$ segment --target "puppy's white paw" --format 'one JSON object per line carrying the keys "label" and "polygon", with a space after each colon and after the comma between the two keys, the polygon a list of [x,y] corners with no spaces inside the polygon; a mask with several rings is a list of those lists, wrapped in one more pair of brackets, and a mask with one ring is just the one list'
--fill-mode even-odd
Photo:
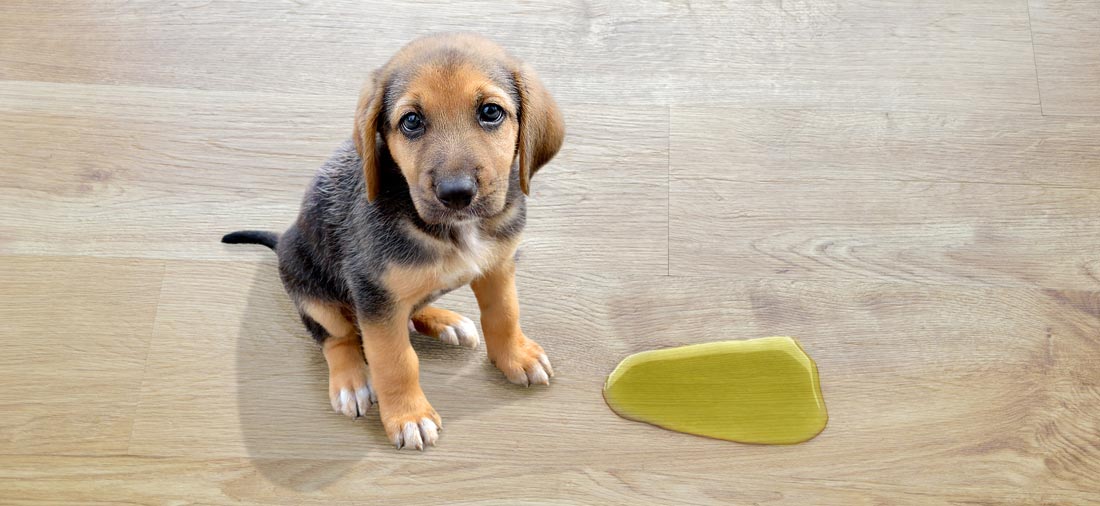
{"label": "puppy's white paw", "polygon": [[394,440],[397,449],[410,448],[414,448],[418,450],[423,450],[426,445],[434,446],[439,437],[438,433],[439,429],[434,421],[424,416],[418,423],[410,422],[405,423],[401,430],[396,433]]}
{"label": "puppy's white paw", "polygon": [[509,381],[516,384],[525,386],[538,385],[549,385],[550,381],[549,379],[553,374],[551,365],[547,356],[543,353],[534,361],[529,362],[523,369],[516,367],[504,371]]}
{"label": "puppy's white paw", "polygon": [[346,387],[330,390],[330,401],[334,411],[341,413],[354,419],[366,415],[367,410],[377,403],[377,398],[370,384],[356,388]]}
{"label": "puppy's white paw", "polygon": [[457,313],[444,309],[428,306],[420,310],[412,316],[409,326],[410,332],[414,330],[428,336],[433,336],[439,339],[443,343],[471,348],[476,348],[480,343],[480,339],[475,322]]}
{"label": "puppy's white paw", "polygon": [[516,384],[525,386],[538,385],[549,385],[550,378],[554,376],[554,371],[548,358],[541,346],[534,342],[524,337],[517,345],[498,351],[495,356],[490,356],[491,361],[501,370],[509,381]]}
{"label": "puppy's white paw", "polygon": [[472,349],[477,347],[480,342],[480,337],[473,321],[463,316],[459,316],[460,320],[451,325],[445,326],[438,336],[441,342],[448,344],[466,347]]}

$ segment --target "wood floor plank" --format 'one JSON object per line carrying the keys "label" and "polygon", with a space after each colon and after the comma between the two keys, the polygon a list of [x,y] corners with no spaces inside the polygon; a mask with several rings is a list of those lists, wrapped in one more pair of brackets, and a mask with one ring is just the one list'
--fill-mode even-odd
{"label": "wood floor plank", "polygon": [[0,305],[0,338],[5,350],[0,360],[0,454],[117,454],[126,451],[138,397],[136,387],[140,383],[152,330],[163,267],[160,263],[76,258],[3,257],[0,261],[0,293],[4,293],[4,304]]}
{"label": "wood floor plank", "polygon": [[[710,471],[724,476],[720,479],[674,469],[649,470],[652,461],[622,461],[613,470],[543,464],[525,469],[488,462],[472,463],[456,469],[440,463],[363,461],[356,463],[332,460],[234,459],[40,457],[11,458],[8,466],[0,467],[0,495],[11,505],[121,504],[120,496],[130,505],[159,505],[182,500],[211,505],[313,505],[378,503],[387,504],[436,504],[453,502],[460,496],[464,504],[507,505],[547,505],[632,504],[652,505],[803,504],[857,506],[888,504],[902,506],[924,506],[945,504],[1046,506],[1052,504],[1071,506],[1093,504],[1089,494],[1068,490],[1045,492],[974,487],[959,489],[942,486],[934,497],[922,489],[854,481],[828,482],[798,479],[789,480],[756,474],[729,474],[716,467]],[[455,475],[440,483],[440,474]]]}
{"label": "wood floor plank", "polygon": [[[733,105],[755,107],[810,107],[845,111],[853,109],[965,111],[1038,113],[1039,99],[1033,80],[1035,66],[1025,58],[1032,54],[1025,0],[936,1],[837,1],[799,0],[776,2],[711,2],[690,4],[673,40],[652,38],[646,48],[657,54],[675,53],[677,63],[667,82],[674,105]],[[656,32],[666,19],[653,19],[637,31]]]}
{"label": "wood floor plank", "polygon": [[331,412],[327,395],[327,369],[319,350],[298,319],[296,311],[283,292],[273,260],[265,263],[212,262],[195,264],[172,262],[168,267],[158,323],[150,349],[149,372],[145,377],[129,452],[138,455],[181,455],[279,457],[354,458],[389,447],[381,430],[370,424],[354,423]]}
{"label": "wood floor plank", "polygon": [[676,180],[703,179],[742,182],[831,182],[896,181],[954,183],[979,183],[1100,189],[1100,118],[1073,118],[1020,115],[798,110],[692,107],[675,109],[671,117],[671,173]]}
{"label": "wood floor plank", "polygon": [[353,96],[368,73],[412,37],[433,31],[468,30],[492,36],[532,64],[562,101],[576,103],[718,103],[801,107],[1039,112],[1039,104],[1026,1],[874,1],[698,2],[690,4],[603,1],[574,4],[483,3],[478,8],[439,2],[372,3],[345,0],[304,5],[288,2],[220,2],[197,4],[185,10],[160,2],[100,2],[77,6],[67,2],[6,2],[0,16],[0,79],[231,90],[271,91],[343,96]]}
{"label": "wood floor plank", "polygon": [[1100,143],[1096,143],[1096,121],[1005,117],[846,114],[825,116],[810,112],[736,111],[695,108],[673,116],[670,161],[670,260],[672,273],[830,280],[835,279],[1001,285],[1027,284],[1057,288],[1096,289],[1100,284],[1100,259],[1091,245],[1100,243],[1099,190]]}
{"label": "wood floor plank", "polygon": [[[327,97],[9,82],[0,83],[0,126],[11,149],[0,151],[0,196],[23,211],[0,224],[5,254],[77,254],[115,257],[261,259],[271,253],[217,244],[222,233],[247,227],[282,231],[294,220],[303,194],[316,169],[349,134],[355,94],[333,100]],[[569,262],[575,269],[602,272],[610,268],[636,273],[667,273],[667,110],[663,107],[603,107],[600,116],[586,115],[587,107],[565,108],[569,134],[561,153],[533,179],[525,252],[535,266]],[[634,259],[626,267],[616,258],[592,253],[612,249]]]}
{"label": "wood floor plank", "polygon": [[1028,0],[1035,50],[1037,72],[1044,114],[1063,115],[1085,115],[1100,116],[1100,28],[1100,0]]}
{"label": "wood floor plank", "polygon": [[[460,350],[417,338],[424,389],[444,419],[446,430],[439,445],[419,457],[425,465],[464,469],[485,462],[512,468],[517,486],[533,457],[544,466],[592,469],[602,482],[627,462],[638,462],[632,480],[658,479],[664,472],[750,476],[764,474],[784,482],[846,483],[882,494],[966,489],[1100,492],[1100,453],[1087,441],[1099,427],[1084,414],[1100,408],[1100,340],[1100,292],[1021,288],[928,287],[905,284],[748,281],[691,278],[619,279],[524,273],[519,280],[525,331],[548,349],[558,374],[548,390],[510,387],[478,351]],[[169,267],[130,452],[151,457],[279,459],[292,458],[350,461],[357,465],[408,462],[386,442],[374,416],[354,422],[329,411],[323,362],[279,290],[272,263],[173,262]],[[827,431],[807,444],[785,448],[739,445],[677,434],[619,419],[604,406],[599,392],[606,374],[627,354],[656,347],[769,335],[796,335],[818,363],[830,416]],[[440,304],[475,317],[468,292]],[[632,497],[645,498],[647,488],[629,490]]]}
{"label": "wood floor plank", "polygon": [[1100,259],[1090,244],[1100,244],[1099,191],[958,183],[871,182],[861,183],[746,183],[697,179],[673,182],[670,242],[671,273],[687,275],[722,275],[827,280],[842,279],[947,284],[994,285],[1031,285],[1056,288],[1096,289],[1100,282]]}

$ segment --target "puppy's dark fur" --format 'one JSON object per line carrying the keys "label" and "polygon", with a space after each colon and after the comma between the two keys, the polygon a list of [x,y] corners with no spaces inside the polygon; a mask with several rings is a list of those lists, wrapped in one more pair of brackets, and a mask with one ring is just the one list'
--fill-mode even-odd
{"label": "puppy's dark fur", "polygon": [[[444,35],[413,41],[371,77],[360,98],[353,139],[342,144],[320,169],[305,196],[297,221],[280,236],[270,232],[244,231],[225,235],[223,243],[259,243],[276,250],[282,283],[298,307],[305,326],[324,349],[330,372],[330,395],[334,409],[355,417],[377,402],[386,431],[399,448],[434,444],[442,424],[419,388],[417,361],[408,341],[409,327],[466,345],[477,344],[476,330],[466,318],[428,305],[445,292],[470,282],[482,309],[482,324],[489,356],[513,383],[547,383],[552,371],[543,350],[520,331],[513,278],[515,250],[525,223],[527,190],[530,177],[556,154],[565,133],[559,112],[532,72],[486,39],[470,35]],[[455,211],[442,203],[438,188],[446,178],[466,178],[477,182],[477,193],[468,207]],[[489,125],[482,107],[499,105],[505,118]],[[422,119],[422,128],[410,134],[404,122],[409,111]],[[368,381],[363,354],[371,364]]]}
{"label": "puppy's dark fur", "polygon": [[[297,221],[279,237],[269,232],[244,231],[227,234],[222,241],[226,243],[257,243],[272,247],[278,255],[281,279],[290,296],[339,302],[350,307],[358,300],[357,317],[375,319],[388,317],[394,308],[380,277],[386,264],[416,265],[439,262],[440,253],[409,234],[398,225],[408,223],[440,241],[457,242],[453,229],[445,224],[427,224],[418,215],[412,203],[407,184],[391,161],[383,164],[382,189],[375,202],[366,202],[361,160],[351,141],[345,141],[322,166],[307,192]],[[514,171],[509,184],[506,211],[515,209],[510,218],[498,223],[481,223],[479,228],[488,235],[500,239],[509,239],[521,235],[525,223],[526,209],[525,197],[519,187],[518,171]],[[419,301],[414,309],[429,303],[445,293],[434,293],[432,297]],[[328,337],[323,331],[312,335],[321,343]],[[308,328],[312,318],[302,314]]]}

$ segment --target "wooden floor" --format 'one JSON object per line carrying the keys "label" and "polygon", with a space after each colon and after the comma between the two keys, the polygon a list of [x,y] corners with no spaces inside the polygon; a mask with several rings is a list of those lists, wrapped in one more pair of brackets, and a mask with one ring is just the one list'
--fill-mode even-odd
{"label": "wooden floor", "polygon": [[[758,0],[738,2],[389,2],[247,2],[1,2],[0,18],[0,504],[501,504],[1085,505],[1100,502],[1100,0]],[[527,333],[547,347],[558,374],[550,389],[511,387],[483,355],[417,338],[424,389],[447,423],[440,444],[424,453],[394,451],[374,418],[351,422],[328,408],[325,365],[281,289],[269,250],[218,244],[221,233],[242,228],[282,229],[292,220],[306,182],[331,150],[349,135],[358,87],[369,71],[416,34],[468,28],[494,37],[537,68],[565,111],[569,134],[560,156],[535,179],[518,283]],[[769,335],[795,335],[818,362],[831,422],[818,439],[793,447],[746,446],[676,434],[618,418],[601,402],[601,382],[616,363],[630,353],[664,346]],[[469,290],[447,296],[444,306],[477,315]]]}

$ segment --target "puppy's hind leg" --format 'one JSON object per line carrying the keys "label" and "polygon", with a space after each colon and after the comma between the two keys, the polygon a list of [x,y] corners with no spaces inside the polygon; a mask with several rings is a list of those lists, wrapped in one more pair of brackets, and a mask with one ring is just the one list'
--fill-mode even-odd
{"label": "puppy's hind leg", "polygon": [[362,349],[362,342],[356,327],[345,315],[342,306],[337,303],[306,298],[298,303],[303,321],[314,336],[321,343],[329,371],[329,395],[333,410],[353,418],[365,416],[366,412],[376,401],[376,397],[368,381],[368,372]]}
{"label": "puppy's hind leg", "polygon": [[431,306],[425,306],[412,315],[410,323],[417,332],[429,336],[436,337],[445,344],[460,345],[469,348],[475,348],[479,345],[480,339],[476,326],[472,320],[452,311]]}

